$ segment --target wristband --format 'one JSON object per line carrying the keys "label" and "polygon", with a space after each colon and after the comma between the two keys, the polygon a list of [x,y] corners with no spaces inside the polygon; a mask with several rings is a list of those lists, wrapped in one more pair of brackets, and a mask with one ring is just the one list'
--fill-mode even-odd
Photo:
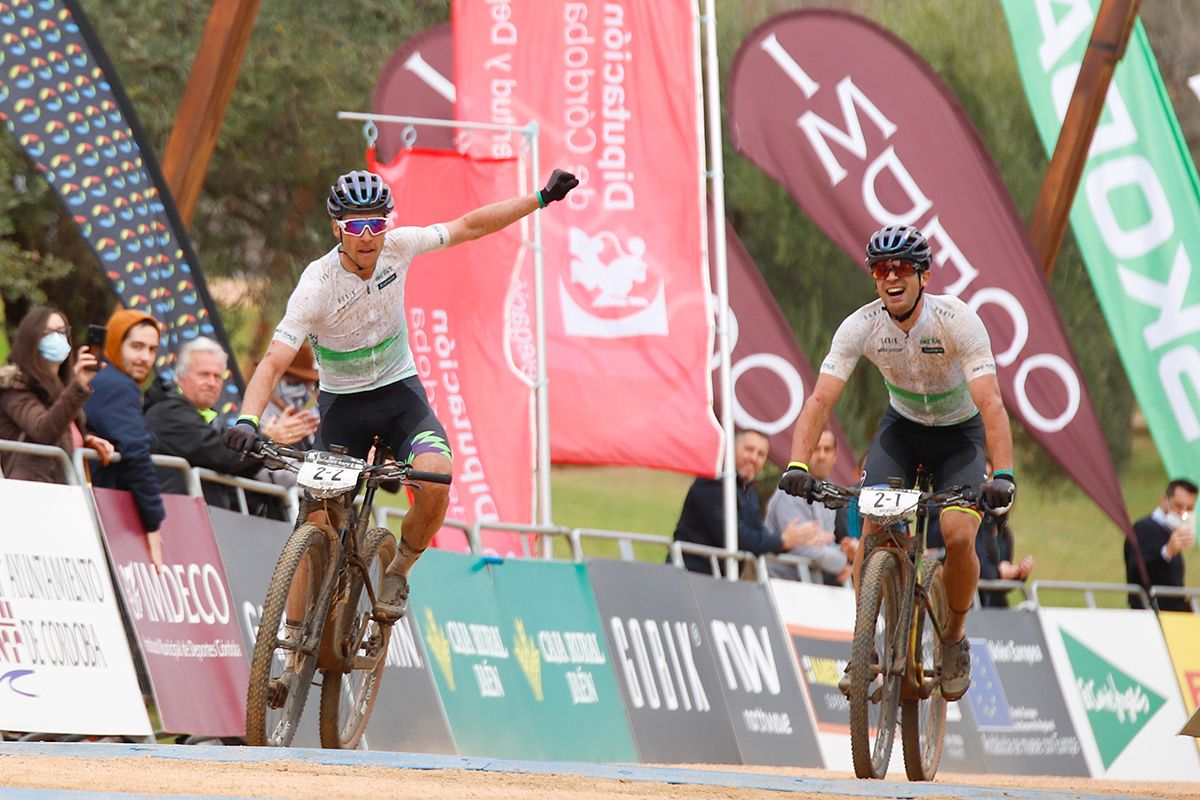
{"label": "wristband", "polygon": [[808,465],[802,462],[795,461],[788,463],[787,470],[796,469],[801,469],[806,472],[810,472]]}
{"label": "wristband", "polygon": [[237,418],[234,424],[239,424],[244,422],[251,424],[253,428],[257,431],[260,425],[260,420],[258,416],[254,415],[242,415]]}
{"label": "wristband", "polygon": [[1002,469],[993,471],[993,478],[1002,477],[1006,477],[1011,482],[1015,484],[1015,477],[1011,469]]}
{"label": "wristband", "polygon": [[540,208],[545,208],[547,205],[542,196],[542,191],[535,192],[535,198],[536,198]]}

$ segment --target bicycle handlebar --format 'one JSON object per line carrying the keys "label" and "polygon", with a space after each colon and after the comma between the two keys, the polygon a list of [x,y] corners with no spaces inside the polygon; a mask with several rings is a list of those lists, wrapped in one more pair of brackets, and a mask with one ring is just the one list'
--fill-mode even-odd
{"label": "bicycle handlebar", "polygon": [[[398,478],[403,482],[412,482],[416,481],[448,485],[452,484],[452,476],[448,474],[413,470],[409,464],[391,462],[379,465],[368,465],[361,471],[365,474],[379,477],[383,479]],[[254,453],[281,462],[282,468],[297,471],[297,467],[281,460],[288,459],[303,461],[311,451],[301,450],[260,438],[254,449]]]}
{"label": "bicycle handlebar", "polygon": [[[843,487],[823,480],[809,498],[804,498],[814,502],[819,502],[831,509],[847,508],[853,500],[857,499],[861,491],[861,487]],[[953,487],[937,492],[922,492],[919,504],[932,507],[953,505],[961,503],[974,503],[977,496],[977,488],[963,485]]]}

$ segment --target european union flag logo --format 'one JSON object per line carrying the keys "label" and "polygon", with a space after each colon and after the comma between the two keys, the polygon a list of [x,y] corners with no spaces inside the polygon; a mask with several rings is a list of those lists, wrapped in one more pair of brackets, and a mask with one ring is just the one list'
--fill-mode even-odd
{"label": "european union flag logo", "polygon": [[986,638],[972,638],[970,651],[972,662],[972,682],[966,697],[977,723],[978,728],[982,730],[1007,730],[1012,728],[1013,722],[1007,697],[996,666],[991,656]]}

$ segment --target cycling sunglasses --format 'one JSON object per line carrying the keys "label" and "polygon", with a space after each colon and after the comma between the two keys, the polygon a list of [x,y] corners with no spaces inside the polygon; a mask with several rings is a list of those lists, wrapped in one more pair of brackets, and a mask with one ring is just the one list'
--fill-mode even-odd
{"label": "cycling sunglasses", "polygon": [[368,230],[373,236],[382,234],[387,230],[388,224],[387,218],[382,217],[340,219],[335,220],[342,231],[351,235],[362,237]]}
{"label": "cycling sunglasses", "polygon": [[910,262],[904,261],[887,261],[885,262],[879,262],[871,266],[871,274],[875,280],[885,280],[889,272],[893,272],[898,279],[905,279],[911,276],[917,272],[917,267]]}

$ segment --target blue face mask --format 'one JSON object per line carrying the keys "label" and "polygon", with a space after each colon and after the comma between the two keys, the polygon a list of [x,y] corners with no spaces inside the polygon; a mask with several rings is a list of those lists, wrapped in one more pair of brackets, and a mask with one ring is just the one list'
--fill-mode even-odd
{"label": "blue face mask", "polygon": [[71,351],[71,346],[64,334],[53,332],[43,336],[39,343],[39,354],[52,364],[60,364],[67,359]]}

